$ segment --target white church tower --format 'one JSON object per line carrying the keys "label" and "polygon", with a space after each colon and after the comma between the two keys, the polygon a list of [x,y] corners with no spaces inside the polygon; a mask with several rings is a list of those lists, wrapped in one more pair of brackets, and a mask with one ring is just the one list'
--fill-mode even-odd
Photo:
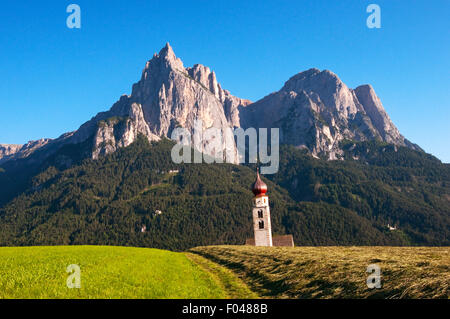
{"label": "white church tower", "polygon": [[254,234],[255,246],[273,246],[272,238],[271,223],[270,214],[269,199],[266,194],[267,190],[267,185],[261,180],[258,168],[256,180],[252,187],[252,190],[255,196],[253,202],[253,220]]}

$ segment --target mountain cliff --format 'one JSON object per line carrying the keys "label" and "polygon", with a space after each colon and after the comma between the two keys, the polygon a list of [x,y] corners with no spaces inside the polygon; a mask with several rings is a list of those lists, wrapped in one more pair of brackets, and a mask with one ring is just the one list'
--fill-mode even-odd
{"label": "mountain cliff", "polygon": [[[176,57],[171,46],[167,43],[164,48],[149,61],[145,65],[140,81],[133,85],[131,95],[123,95],[112,107],[109,111],[100,113],[84,124],[77,131],[67,133],[56,139],[41,144],[43,152],[36,156],[40,158],[48,156],[66,144],[78,144],[90,140],[91,148],[90,157],[95,159],[101,156],[115,151],[119,148],[130,145],[136,138],[139,133],[147,137],[149,141],[156,141],[163,137],[170,137],[174,127],[184,127],[193,135],[195,121],[202,120],[203,130],[213,127],[223,130],[239,125],[239,115],[238,108],[250,104],[250,101],[235,97],[221,87],[217,81],[215,73],[203,65],[197,64],[192,67],[185,68],[181,60]],[[18,152],[19,146],[0,147],[0,160],[19,159],[24,153]],[[233,145],[223,143],[223,150],[231,148],[231,152],[236,153],[236,149]],[[205,141],[201,147],[204,151],[209,141]],[[26,148],[31,152],[38,148]]]}
{"label": "mountain cliff", "polygon": [[341,158],[343,154],[341,143],[344,140],[364,141],[377,140],[411,148],[419,150],[418,146],[412,144],[401,135],[385,111],[379,99],[370,85],[364,85],[353,90],[349,88],[339,79],[337,75],[327,70],[310,69],[294,76],[286,82],[280,91],[273,93],[241,110],[241,127],[257,127],[280,128],[281,143],[307,148],[315,156],[322,156],[329,159]]}
{"label": "mountain cliff", "polygon": [[22,145],[14,144],[0,144],[0,163],[11,159],[26,158],[36,150],[47,144],[51,139],[41,139],[34,141],[30,141],[27,143]]}
{"label": "mountain cliff", "polygon": [[[215,73],[205,66],[198,64],[186,68],[181,60],[177,58],[171,46],[167,43],[164,48],[150,60],[146,64],[139,81],[133,85],[131,94],[122,96],[107,112],[101,112],[80,127],[77,131],[64,134],[59,138],[52,140],[47,139],[28,143],[22,146],[14,145],[0,145],[0,162],[26,157],[36,152],[33,161],[41,161],[65,145],[72,144],[89,143],[87,156],[95,159],[102,155],[108,154],[131,144],[139,134],[143,134],[150,141],[156,141],[163,137],[170,137],[173,130],[178,127],[186,128],[192,135],[197,120],[202,120],[204,130],[214,127],[223,131],[228,128],[280,128],[281,143],[308,149],[313,156],[331,159],[343,158],[341,142],[345,140],[364,141],[376,140],[420,150],[418,146],[413,144],[403,137],[390,119],[371,85],[362,85],[355,89],[348,88],[335,74],[327,70],[311,69],[297,74],[288,80],[278,92],[273,93],[254,103],[234,96],[219,85]],[[224,151],[236,152],[236,145],[223,142],[222,147]],[[209,141],[205,140],[200,147],[204,152]]]}

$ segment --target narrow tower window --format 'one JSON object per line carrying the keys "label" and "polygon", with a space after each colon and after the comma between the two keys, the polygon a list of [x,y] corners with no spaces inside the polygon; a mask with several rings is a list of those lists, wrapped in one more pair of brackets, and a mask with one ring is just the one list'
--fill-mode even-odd
{"label": "narrow tower window", "polygon": [[258,210],[258,218],[263,218],[263,211],[262,210]]}
{"label": "narrow tower window", "polygon": [[259,229],[264,229],[264,221],[259,221]]}

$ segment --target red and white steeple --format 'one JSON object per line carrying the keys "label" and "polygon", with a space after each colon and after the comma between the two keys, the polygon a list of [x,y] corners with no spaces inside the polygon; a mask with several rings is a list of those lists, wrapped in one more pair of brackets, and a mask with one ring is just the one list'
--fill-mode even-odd
{"label": "red and white steeple", "polygon": [[253,226],[254,230],[255,246],[272,246],[272,239],[271,224],[270,213],[269,200],[267,194],[267,186],[261,179],[258,168],[256,179],[252,186],[252,191],[255,195],[253,203]]}
{"label": "red and white steeple", "polygon": [[261,179],[259,173],[259,167],[257,170],[257,174],[256,181],[253,183],[252,188],[252,192],[253,192],[255,196],[265,195],[267,191],[267,186]]}

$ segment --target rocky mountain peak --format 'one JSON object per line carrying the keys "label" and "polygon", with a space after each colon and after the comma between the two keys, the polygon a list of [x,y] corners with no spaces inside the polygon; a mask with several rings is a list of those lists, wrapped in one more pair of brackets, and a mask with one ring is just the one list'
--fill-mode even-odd
{"label": "rocky mountain peak", "polygon": [[181,59],[177,58],[172,48],[168,42],[165,47],[160,50],[159,54],[154,54],[152,59],[147,62],[144,69],[142,73],[141,81],[147,80],[147,78],[168,77],[171,71],[184,71],[183,63]]}
{"label": "rocky mountain peak", "polygon": [[[238,113],[238,106],[249,104],[245,101],[231,95],[228,91],[222,89],[216,78],[216,74],[209,68],[200,64],[185,68],[181,59],[177,58],[169,43],[146,63],[140,81],[134,84],[131,95],[123,95],[112,107],[109,111],[100,113],[90,121],[86,123],[71,137],[73,142],[79,143],[94,133],[94,149],[92,157],[96,158],[101,155],[111,153],[119,147],[126,146],[133,142],[139,133],[147,136],[149,140],[156,140],[162,137],[170,137],[173,130],[177,127],[183,127],[193,133],[196,121],[202,121],[204,130],[213,127],[224,131],[239,122]],[[230,151],[236,153],[234,146]],[[225,154],[227,145],[223,145]]]}
{"label": "rocky mountain peak", "polygon": [[354,90],[356,96],[358,100],[362,105],[366,113],[370,118],[374,126],[378,132],[382,137],[384,141],[394,144],[403,138],[398,130],[392,122],[389,116],[385,110],[380,100],[376,94],[375,91],[371,85],[367,84],[368,85],[362,85],[358,87]]}
{"label": "rocky mountain peak", "polygon": [[130,95],[123,95],[108,111],[99,113],[89,121],[83,124],[77,131],[64,134],[56,140],[45,140],[22,147],[0,145],[0,158],[26,157],[37,149],[47,149],[49,152],[39,152],[43,157],[66,144],[76,144],[88,141],[92,141],[91,157],[96,158],[101,155],[113,152],[118,148],[131,144],[140,133],[151,141],[170,136],[175,127],[183,127],[192,133],[197,120],[201,121],[205,130],[212,127],[223,130],[236,127],[249,128],[280,128],[280,142],[308,148],[313,155],[336,159],[341,154],[340,141],[345,139],[361,141],[377,139],[398,145],[419,149],[404,138],[389,118],[374,90],[370,85],[362,85],[353,90],[347,87],[336,74],[328,70],[313,68],[299,73],[290,78],[281,89],[254,103],[234,96],[228,91],[223,89],[217,79],[216,73],[206,66],[199,64],[186,68],[178,57],[168,42],[163,49],[145,64],[140,81],[134,84]]}
{"label": "rocky mountain peak", "polygon": [[328,70],[321,71],[316,68],[311,68],[311,69],[301,72],[295,75],[288,80],[283,87],[282,90],[288,91],[292,91],[297,92],[301,90],[307,90],[313,88],[320,88],[320,90],[323,90],[323,84],[332,89],[343,85],[343,83],[336,74]]}
{"label": "rocky mountain peak", "polygon": [[288,80],[283,87],[282,91],[298,93],[302,91],[307,93],[316,104],[321,104],[329,108],[329,111],[334,113],[344,119],[352,118],[358,111],[361,107],[355,100],[354,94],[351,91],[340,79],[336,74],[328,70],[321,71],[315,67],[306,71],[299,73]]}
{"label": "rocky mountain peak", "polygon": [[166,56],[175,57],[174,51],[169,42],[167,42],[163,48],[160,51],[159,55],[162,56]]}
{"label": "rocky mountain peak", "polygon": [[243,109],[240,114],[242,127],[267,127],[280,128],[281,142],[309,149],[313,155],[336,159],[342,155],[340,143],[344,139],[362,141],[377,139],[394,144],[419,149],[404,138],[389,118],[374,90],[370,85],[363,85],[354,90],[350,89],[336,74],[328,70],[321,71],[315,67],[297,74],[290,78],[278,92],[273,93]]}
{"label": "rocky mountain peak", "polygon": [[184,69],[181,59],[177,58],[172,48],[169,43],[166,43],[166,46],[162,49],[160,51],[158,57],[166,62],[168,67],[176,67],[180,69]]}
{"label": "rocky mountain peak", "polygon": [[219,85],[217,81],[215,73],[211,71],[209,67],[204,66],[200,64],[195,64],[194,66],[186,69],[189,76],[199,83],[204,86],[220,100],[222,100],[222,90]]}
{"label": "rocky mountain peak", "polygon": [[21,149],[23,145],[19,144],[0,144],[0,160],[3,158],[10,156],[16,153]]}
{"label": "rocky mountain peak", "polygon": [[0,163],[10,159],[24,158],[27,157],[36,150],[48,144],[52,140],[47,138],[43,139],[36,140],[34,141],[30,141],[25,144],[0,144]]}

